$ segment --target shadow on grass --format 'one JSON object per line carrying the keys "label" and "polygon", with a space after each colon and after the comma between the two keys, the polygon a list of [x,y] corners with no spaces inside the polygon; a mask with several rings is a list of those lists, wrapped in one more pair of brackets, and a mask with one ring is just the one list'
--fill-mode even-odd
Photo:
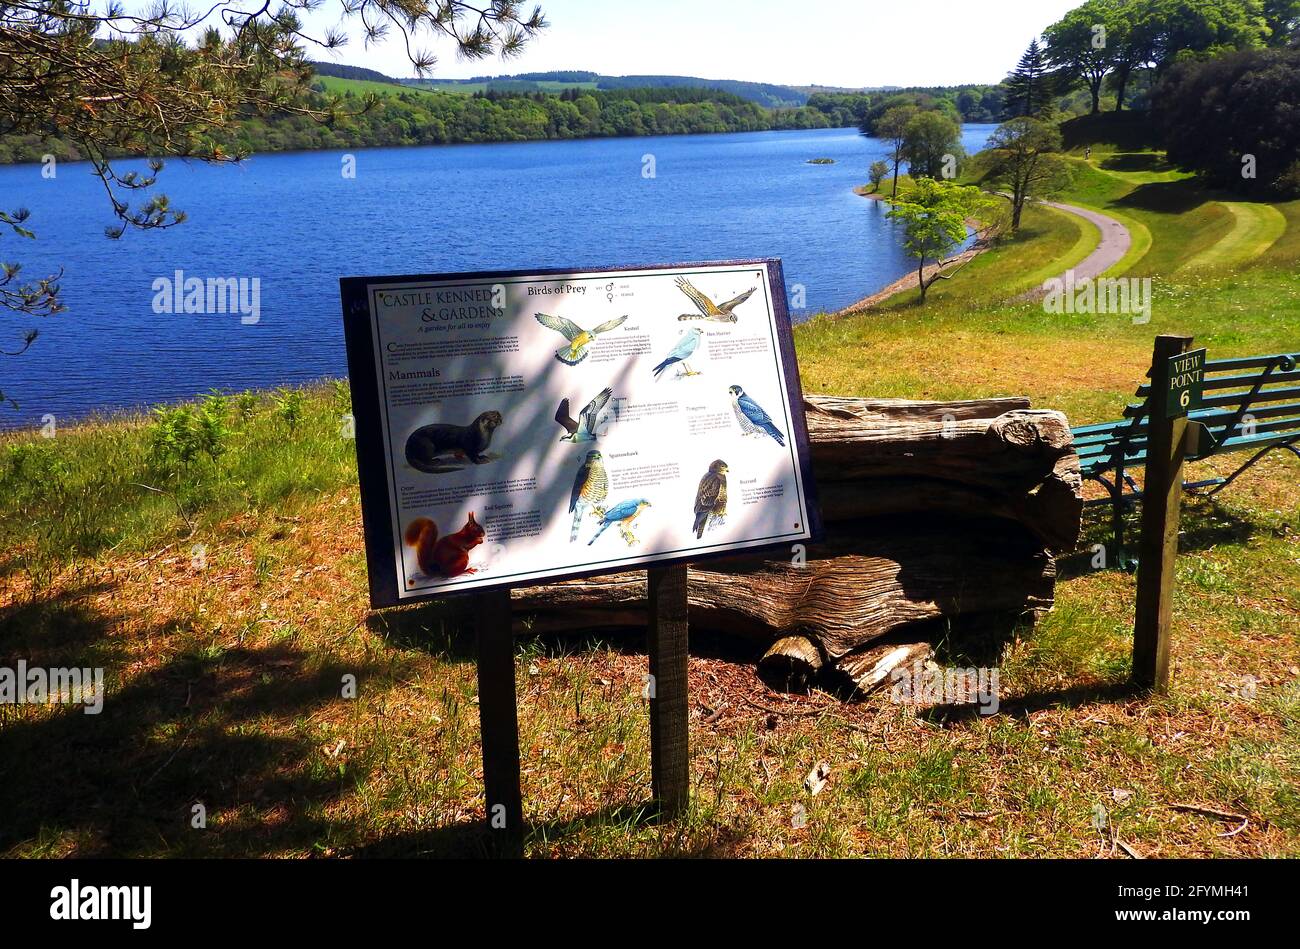
{"label": "shadow on grass", "polygon": [[[386,836],[383,840],[356,848],[348,853],[351,857],[381,859],[404,858],[490,858],[518,856],[494,837],[481,820],[467,820],[443,827]],[[612,830],[628,835],[638,830],[662,825],[650,802],[610,804],[586,814],[556,820],[528,823],[525,832],[525,846],[543,846],[577,836],[592,830]],[[674,833],[674,824],[662,824],[664,836],[657,849],[657,856],[673,858],[690,857],[731,857],[746,837],[741,830],[726,830],[703,836]]]}
{"label": "shadow on grass", "polygon": [[[340,699],[343,674],[364,675],[365,668],[310,664],[307,653],[287,646],[182,653],[119,682],[126,654],[114,641],[125,635],[161,640],[173,632],[164,626],[125,633],[121,617],[93,610],[84,599],[70,594],[0,610],[0,664],[12,667],[22,658],[32,666],[104,666],[108,686],[101,713],[88,715],[80,704],[8,714],[0,729],[0,759],[8,764],[0,789],[0,852],[18,845],[76,856],[241,856],[280,852],[311,852],[332,830],[327,820],[317,815],[323,806],[347,793],[364,772],[327,765],[302,721]],[[209,820],[205,829],[191,828],[194,804],[202,802]]]}
{"label": "shadow on grass", "polygon": [[1120,172],[1163,172],[1176,170],[1169,164],[1161,154],[1152,152],[1119,152],[1108,157],[1100,163],[1099,167],[1105,170]]}
{"label": "shadow on grass", "polygon": [[[1044,710],[1062,708],[1077,708],[1090,705],[1122,703],[1144,695],[1145,689],[1126,681],[1118,683],[1078,685],[1056,690],[1029,694],[1020,698],[1000,701],[997,714],[1001,716],[1024,717]],[[937,724],[950,725],[981,718],[980,706],[972,702],[958,705],[934,705],[918,712],[918,718]]]}
{"label": "shadow on grass", "polygon": [[474,599],[470,596],[369,612],[365,621],[366,629],[398,648],[420,650],[444,661],[456,663],[475,662],[477,654],[472,615]]}
{"label": "shadow on grass", "polygon": [[[1180,523],[1179,553],[1206,551],[1226,545],[1240,545],[1246,543],[1261,530],[1261,526],[1247,516],[1228,508],[1218,499],[1185,494]],[[1095,505],[1084,509],[1080,537],[1075,552],[1057,558],[1058,579],[1068,580],[1105,570],[1122,569],[1115,550],[1111,509],[1109,505]],[[1137,557],[1141,533],[1140,500],[1127,506],[1124,518],[1124,555],[1131,560]],[[1096,566],[1100,554],[1104,554],[1103,566]]]}
{"label": "shadow on grass", "polygon": [[1193,178],[1177,181],[1144,183],[1116,202],[1117,206],[1134,208],[1154,213],[1179,215],[1191,211],[1204,204],[1206,200],[1206,193],[1202,184]]}

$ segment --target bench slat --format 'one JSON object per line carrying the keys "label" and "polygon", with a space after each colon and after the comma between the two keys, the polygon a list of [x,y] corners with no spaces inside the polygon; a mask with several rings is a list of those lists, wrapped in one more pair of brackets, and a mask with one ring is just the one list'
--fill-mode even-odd
{"label": "bench slat", "polygon": [[1206,372],[1225,371],[1233,371],[1241,369],[1257,368],[1261,369],[1274,364],[1282,358],[1288,358],[1300,362],[1300,353],[1293,353],[1262,356],[1209,360],[1205,364]]}

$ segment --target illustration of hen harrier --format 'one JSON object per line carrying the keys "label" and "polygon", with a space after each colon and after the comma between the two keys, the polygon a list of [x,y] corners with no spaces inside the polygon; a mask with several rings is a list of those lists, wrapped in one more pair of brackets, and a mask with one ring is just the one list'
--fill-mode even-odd
{"label": "illustration of hen harrier", "polygon": [[752,288],[732,299],[720,304],[715,304],[684,277],[678,276],[675,282],[677,287],[692,300],[700,312],[678,315],[678,321],[702,319],[719,322],[737,322],[738,318],[733,311],[753,294],[757,288]]}

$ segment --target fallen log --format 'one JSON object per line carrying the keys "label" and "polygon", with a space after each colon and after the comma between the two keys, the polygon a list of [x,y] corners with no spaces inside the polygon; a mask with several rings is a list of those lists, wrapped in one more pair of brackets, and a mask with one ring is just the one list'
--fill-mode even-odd
{"label": "fallen log", "polygon": [[[1033,410],[1019,398],[923,403],[883,399],[813,397],[806,404],[813,470],[826,529],[825,543],[807,547],[805,563],[773,555],[707,561],[687,572],[691,626],[754,637],[766,647],[785,639],[764,658],[769,670],[791,681],[816,674],[821,664],[839,669],[867,689],[892,668],[890,656],[915,659],[925,651],[919,644],[907,653],[867,653],[874,641],[913,624],[971,614],[1021,614],[1047,610],[1054,600],[1055,554],[1073,548],[1082,510],[1081,480],[1067,420],[1058,412]],[[529,628],[645,627],[646,573],[637,571],[513,590],[514,611]]]}
{"label": "fallen log", "polygon": [[[812,463],[825,523],[899,513],[938,511],[953,515],[988,515],[1015,521],[1035,533],[1054,554],[1073,549],[1082,511],[1081,479],[1067,420],[1060,413],[1025,409],[1026,399],[1005,399],[950,403],[904,403],[900,401],[809,397],[807,409]],[[1008,410],[993,418],[980,416],[1009,406]]]}
{"label": "fallen log", "polygon": [[[927,523],[911,517],[905,521],[871,520],[838,528],[824,544],[808,546],[806,563],[760,558],[729,558],[688,570],[688,598],[691,625],[758,638],[766,643],[796,633],[815,642],[825,657],[834,660],[904,625],[965,613],[1045,610],[1052,604],[1055,562],[1034,538],[1010,526],[987,520],[959,531],[941,518]],[[636,571],[515,589],[511,597],[516,613],[561,613],[569,629],[595,618],[600,626],[645,626],[646,573]]]}

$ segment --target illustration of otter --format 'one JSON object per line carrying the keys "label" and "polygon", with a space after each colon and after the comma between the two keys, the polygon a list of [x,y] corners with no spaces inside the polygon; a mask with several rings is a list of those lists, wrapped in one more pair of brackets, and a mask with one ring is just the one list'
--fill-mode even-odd
{"label": "illustration of otter", "polygon": [[458,532],[439,538],[436,524],[427,517],[414,518],[406,527],[403,538],[406,545],[414,548],[420,569],[426,576],[444,576],[449,578],[476,571],[469,567],[469,551],[483,542],[485,531],[477,522],[472,511],[464,527]]}
{"label": "illustration of otter", "polygon": [[438,473],[456,469],[437,462],[439,456],[456,455],[468,458],[476,464],[483,464],[494,460],[486,454],[494,432],[504,422],[501,413],[493,410],[481,414],[468,426],[445,423],[428,424],[417,429],[408,437],[405,447],[405,457],[411,466],[425,473]]}

